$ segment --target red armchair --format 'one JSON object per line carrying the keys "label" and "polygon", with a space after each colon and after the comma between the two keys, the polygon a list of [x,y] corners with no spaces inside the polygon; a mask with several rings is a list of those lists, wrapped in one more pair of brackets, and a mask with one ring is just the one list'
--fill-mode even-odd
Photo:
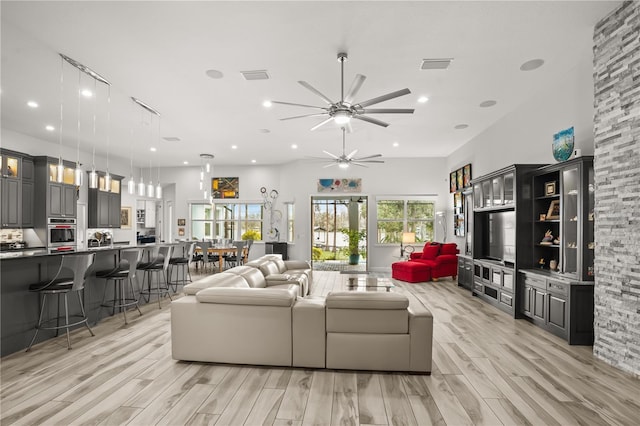
{"label": "red armchair", "polygon": [[409,261],[414,262],[418,262],[430,266],[431,270],[431,277],[434,281],[438,278],[442,277],[451,276],[455,281],[458,270],[458,259],[456,255],[459,253],[456,243],[431,243],[429,242],[425,244],[422,252],[417,252],[411,253]]}

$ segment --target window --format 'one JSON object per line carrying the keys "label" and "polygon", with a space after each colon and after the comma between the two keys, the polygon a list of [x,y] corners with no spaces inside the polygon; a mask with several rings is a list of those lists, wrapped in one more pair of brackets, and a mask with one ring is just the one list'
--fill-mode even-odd
{"label": "window", "polygon": [[191,204],[191,236],[195,239],[213,239],[220,238],[234,240],[239,240],[246,234],[252,239],[261,241],[262,237],[263,211],[261,204],[230,203],[214,203],[213,205],[208,204]]}
{"label": "window", "polygon": [[433,201],[417,199],[381,199],[377,200],[377,242],[381,244],[400,244],[403,232],[415,232],[416,236],[416,242],[424,242],[433,240],[433,236],[435,205]]}

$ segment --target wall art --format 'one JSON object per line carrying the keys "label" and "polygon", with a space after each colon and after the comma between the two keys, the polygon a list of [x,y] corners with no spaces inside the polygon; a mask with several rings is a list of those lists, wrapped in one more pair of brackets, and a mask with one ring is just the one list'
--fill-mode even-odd
{"label": "wall art", "polygon": [[333,179],[329,178],[322,178],[318,179],[317,190],[319,193],[334,192],[334,193],[339,192],[361,192],[362,188],[362,178],[337,178]]}

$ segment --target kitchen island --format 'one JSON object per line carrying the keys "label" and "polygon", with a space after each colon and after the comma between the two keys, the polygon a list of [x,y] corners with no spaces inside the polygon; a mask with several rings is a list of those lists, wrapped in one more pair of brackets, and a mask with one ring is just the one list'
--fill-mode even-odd
{"label": "kitchen island", "polygon": [[[38,293],[28,292],[29,285],[51,278],[58,270],[63,254],[56,253],[50,254],[44,249],[31,248],[18,251],[0,252],[0,288],[1,314],[0,322],[1,350],[0,357],[26,349],[35,332],[40,306]],[[77,253],[97,253],[86,282],[84,293],[84,305],[91,326],[112,313],[109,308],[101,309],[106,281],[95,277],[95,271],[113,268],[119,264],[121,250],[136,247],[127,245],[112,245],[92,248]],[[52,331],[41,330],[38,334],[37,343],[55,336]],[[57,309],[54,303],[45,307],[45,318],[55,317]],[[79,312],[77,297],[70,297],[69,313]],[[159,245],[152,244],[137,246],[145,250],[143,260],[148,259],[149,252]],[[138,273],[134,286],[138,292],[142,284],[142,273]],[[113,296],[113,285],[106,287],[107,299]],[[143,298],[139,300],[141,304],[145,303]],[[61,306],[61,313],[65,308]]]}

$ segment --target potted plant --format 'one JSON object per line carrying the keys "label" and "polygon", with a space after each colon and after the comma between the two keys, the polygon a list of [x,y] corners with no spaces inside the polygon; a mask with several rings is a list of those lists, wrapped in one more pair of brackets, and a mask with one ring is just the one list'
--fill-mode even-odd
{"label": "potted plant", "polygon": [[366,238],[366,232],[356,229],[351,229],[345,228],[340,231],[348,238],[349,265],[355,265],[359,263],[359,246],[360,242]]}

